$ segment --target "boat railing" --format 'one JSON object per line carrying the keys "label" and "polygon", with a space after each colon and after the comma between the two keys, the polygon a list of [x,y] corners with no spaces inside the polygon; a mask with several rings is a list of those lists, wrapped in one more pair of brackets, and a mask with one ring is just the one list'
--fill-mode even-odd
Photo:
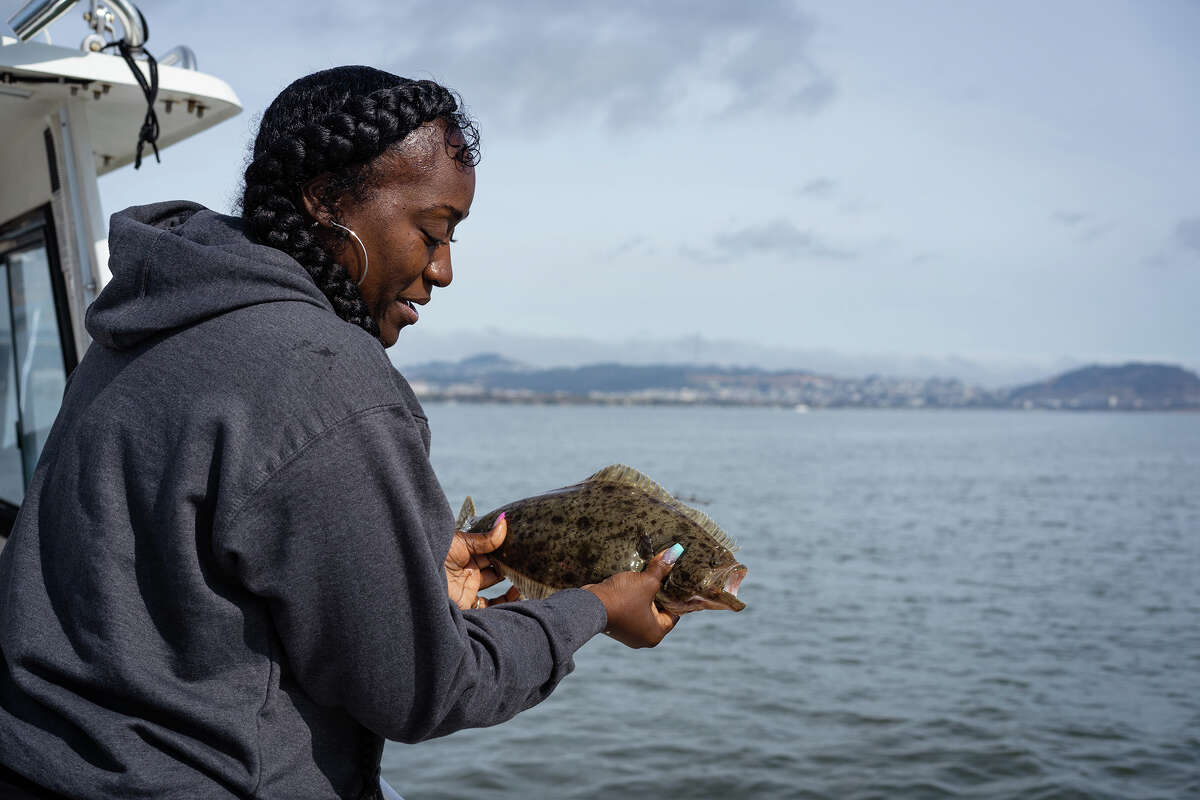
{"label": "boat railing", "polygon": [[105,33],[116,38],[113,26],[114,19],[120,23],[125,41],[134,50],[141,48],[147,40],[148,34],[145,20],[139,9],[127,0],[91,0],[91,9],[83,16],[95,33],[85,38],[82,48],[97,51],[103,48],[107,43],[103,37]]}
{"label": "boat railing", "polygon": [[158,59],[159,66],[173,66],[194,71],[198,69],[196,56],[193,50],[185,45],[178,45],[161,55]]}
{"label": "boat railing", "polygon": [[[99,52],[122,39],[137,57],[144,56],[143,47],[149,35],[144,16],[130,0],[91,0],[90,9],[84,13],[84,19],[93,30],[82,41],[80,49],[86,52]],[[32,0],[10,17],[9,22],[20,41],[28,41],[72,8],[79,0]],[[165,52],[158,60],[159,65],[173,66],[194,71],[198,69],[194,51],[185,45],[179,45]],[[114,24],[119,24],[122,33],[119,38]]]}

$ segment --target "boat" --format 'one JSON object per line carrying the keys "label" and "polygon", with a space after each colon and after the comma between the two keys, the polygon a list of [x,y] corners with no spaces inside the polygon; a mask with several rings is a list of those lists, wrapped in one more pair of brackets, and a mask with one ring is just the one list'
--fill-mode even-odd
{"label": "boat", "polygon": [[107,221],[100,199],[98,176],[140,160],[148,174],[156,157],[173,144],[198,135],[242,111],[235,91],[220,78],[198,71],[195,52],[183,44],[152,57],[146,47],[147,27],[142,13],[128,0],[93,0],[80,4],[87,30],[79,48],[48,43],[45,27],[76,7],[78,0],[33,0],[8,20],[17,37],[0,37],[0,287],[0,517],[0,548],[11,530],[44,442],[57,415],[67,378],[90,343],[83,313],[108,281]]}

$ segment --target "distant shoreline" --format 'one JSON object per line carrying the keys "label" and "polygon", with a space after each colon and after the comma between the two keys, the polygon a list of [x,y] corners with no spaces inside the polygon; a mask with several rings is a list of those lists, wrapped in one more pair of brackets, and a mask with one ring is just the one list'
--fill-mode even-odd
{"label": "distant shoreline", "polygon": [[423,403],[478,405],[636,407],[704,408],[755,408],[810,413],[837,410],[954,411],[958,412],[989,411],[1076,413],[1110,413],[1133,414],[1158,413],[1200,413],[1200,406],[1168,408],[1102,407],[1064,407],[1041,406],[1026,407],[1000,404],[958,405],[881,405],[847,404],[817,406],[792,404],[780,402],[750,402],[714,399],[690,400],[611,398],[595,398],[575,396],[559,396],[517,397],[417,392],[418,399]]}
{"label": "distant shoreline", "polygon": [[491,353],[474,356],[456,363],[434,362],[404,370],[418,397],[454,402],[487,402],[509,404],[693,406],[757,407],[808,410],[827,408],[1002,408],[1025,410],[1105,411],[1200,410],[1200,377],[1176,365],[1132,363],[1112,366],[1091,365],[1034,383],[1007,389],[990,390],[945,377],[910,379],[873,374],[860,378],[825,375],[803,370],[782,371],[680,364],[644,365],[600,363],[571,368],[539,369]]}

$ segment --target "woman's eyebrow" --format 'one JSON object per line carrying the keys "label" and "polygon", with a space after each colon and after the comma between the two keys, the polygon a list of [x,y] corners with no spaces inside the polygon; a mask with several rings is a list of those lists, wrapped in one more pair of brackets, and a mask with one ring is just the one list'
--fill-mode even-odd
{"label": "woman's eyebrow", "polygon": [[420,209],[419,214],[434,214],[442,212],[447,214],[455,224],[465,218],[467,214],[449,204],[443,203]]}

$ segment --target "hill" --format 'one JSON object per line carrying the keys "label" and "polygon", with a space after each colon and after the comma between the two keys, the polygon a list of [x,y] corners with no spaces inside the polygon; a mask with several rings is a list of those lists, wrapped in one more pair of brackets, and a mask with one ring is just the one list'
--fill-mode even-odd
{"label": "hill", "polygon": [[913,379],[871,375],[861,378],[846,378],[802,370],[767,370],[751,367],[704,366],[684,364],[636,365],[607,362],[574,367],[537,368],[490,352],[455,361],[439,361],[405,367],[404,372],[419,395],[431,399],[512,402],[714,404],[811,407],[936,408],[999,408],[1083,410],[1161,410],[1200,409],[1200,376],[1174,365],[1133,363],[1117,366],[1092,365],[1009,390],[990,391],[952,378]]}
{"label": "hill", "polygon": [[1134,362],[1118,366],[1090,366],[1070,371],[1044,381],[1019,387],[1008,392],[1008,406],[1030,408],[1163,410],[1200,408],[1200,376],[1174,365],[1139,363]]}
{"label": "hill", "polygon": [[681,364],[635,365],[616,363],[598,363],[575,367],[535,368],[489,354],[452,362],[440,361],[406,367],[403,371],[420,397],[469,401],[706,404],[829,407],[960,407],[995,403],[999,397],[956,380],[935,378],[915,380],[872,375],[861,379],[848,379],[799,370],[767,370],[751,367],[704,366]]}

